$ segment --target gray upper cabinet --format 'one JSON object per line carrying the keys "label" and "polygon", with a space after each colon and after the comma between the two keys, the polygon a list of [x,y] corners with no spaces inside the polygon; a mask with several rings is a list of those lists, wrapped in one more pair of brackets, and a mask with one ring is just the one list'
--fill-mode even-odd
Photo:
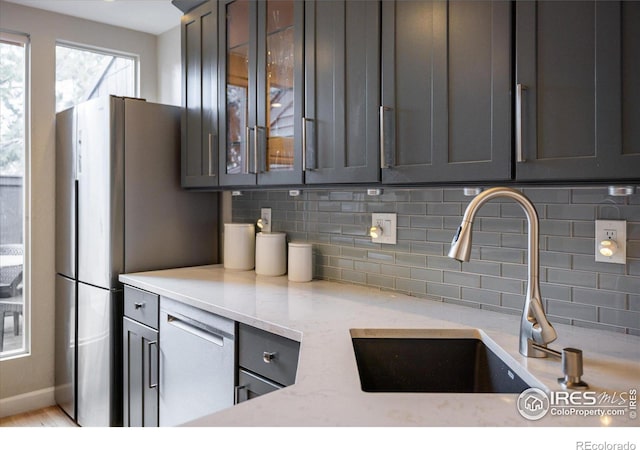
{"label": "gray upper cabinet", "polygon": [[518,181],[595,181],[640,179],[640,31],[640,1],[442,1],[408,0],[364,1],[342,0],[211,0],[185,14],[182,24],[184,112],[182,144],[182,185],[197,188],[373,183],[406,184]]}
{"label": "gray upper cabinet", "polygon": [[219,32],[220,76],[219,80],[220,142],[220,166],[221,184],[226,186],[303,184],[302,159],[302,137],[303,83],[304,3],[292,0],[274,1],[233,0],[219,2]]}
{"label": "gray upper cabinet", "polygon": [[318,1],[305,1],[305,112],[303,133],[305,160],[305,180],[306,184],[329,183],[355,183],[378,182],[380,178],[379,153],[380,61],[380,4],[376,1]]}
{"label": "gray upper cabinet", "polygon": [[516,2],[516,83],[515,114],[516,179],[521,180],[585,180],[638,178],[640,174],[640,131],[637,126],[639,120],[640,90],[638,86],[640,49],[638,27],[640,5],[636,2],[563,2],[557,1],[526,2]]}
{"label": "gray upper cabinet", "polygon": [[[623,164],[629,164],[631,172],[636,179],[640,177],[640,120],[640,2],[626,2],[621,3],[622,31],[622,114],[623,119],[622,128],[622,154]],[[618,176],[614,172],[613,176]]]}
{"label": "gray upper cabinet", "polygon": [[509,2],[469,1],[383,1],[382,6],[382,105],[380,109],[382,176],[383,183],[410,183],[495,180],[511,179],[511,6]]}
{"label": "gray upper cabinet", "polygon": [[211,0],[184,15],[181,22],[183,104],[184,108],[182,120],[181,181],[183,188],[199,188],[214,187],[218,185],[217,128],[217,17],[216,2]]}

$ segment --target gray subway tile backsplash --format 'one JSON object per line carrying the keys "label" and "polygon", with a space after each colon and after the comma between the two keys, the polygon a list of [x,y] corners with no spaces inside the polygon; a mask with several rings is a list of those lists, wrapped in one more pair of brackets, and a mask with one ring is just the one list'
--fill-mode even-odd
{"label": "gray subway tile backsplash", "polygon": [[547,271],[547,281],[551,283],[555,283],[573,286],[587,287],[591,287],[595,288],[597,283],[596,278],[592,272],[549,268]]}
{"label": "gray subway tile backsplash", "polygon": [[596,306],[602,306],[622,310],[626,309],[627,301],[627,295],[625,294],[593,289],[573,288],[573,300],[582,304],[588,304]]}
{"label": "gray subway tile backsplash", "polygon": [[[314,244],[314,277],[365,285],[401,292],[431,301],[439,301],[512,314],[520,314],[524,301],[528,237],[526,221],[518,206],[507,199],[494,200],[481,208],[475,220],[471,262],[460,263],[445,256],[470,198],[463,195],[463,188],[385,188],[381,196],[368,196],[364,188],[303,190],[300,196],[291,198],[285,190],[245,191],[242,196],[232,198],[233,221],[254,223],[262,206],[272,208],[274,231],[286,231],[290,240],[305,240]],[[523,191],[535,205],[540,219],[540,276],[543,301],[552,322],[640,335],[640,193],[625,198],[608,196],[606,187],[523,187]],[[594,219],[627,220],[628,245],[626,266],[594,262]],[[367,233],[373,211],[398,213],[398,245],[373,244]]]}
{"label": "gray subway tile backsplash", "polygon": [[571,302],[553,300],[551,299],[546,302],[547,314],[560,317],[570,317],[573,319],[593,321],[596,321],[597,315],[597,307],[590,305],[583,305]]}

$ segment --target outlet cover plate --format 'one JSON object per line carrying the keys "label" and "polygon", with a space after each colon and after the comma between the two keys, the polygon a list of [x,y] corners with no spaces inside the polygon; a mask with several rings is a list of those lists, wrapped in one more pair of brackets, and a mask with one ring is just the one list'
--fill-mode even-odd
{"label": "outlet cover plate", "polygon": [[[595,220],[595,261],[622,264],[626,264],[626,220]],[[607,239],[615,240],[618,247],[617,252],[610,257],[600,254],[599,249],[600,242]]]}
{"label": "outlet cover plate", "polygon": [[397,213],[372,213],[372,226],[377,226],[381,227],[383,231],[382,235],[376,238],[372,237],[372,242],[376,243],[391,244],[397,244]]}
{"label": "outlet cover plate", "polygon": [[261,208],[261,212],[260,217],[263,221],[263,227],[261,231],[266,233],[270,233],[271,232],[272,220],[271,208]]}

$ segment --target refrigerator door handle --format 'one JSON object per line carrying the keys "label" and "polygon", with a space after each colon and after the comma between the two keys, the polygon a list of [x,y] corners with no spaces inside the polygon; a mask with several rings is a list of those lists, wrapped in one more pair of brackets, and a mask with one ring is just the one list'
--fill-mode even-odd
{"label": "refrigerator door handle", "polygon": [[75,180],[79,180],[81,174],[82,168],[82,130],[78,130],[77,152],[76,157],[76,175]]}

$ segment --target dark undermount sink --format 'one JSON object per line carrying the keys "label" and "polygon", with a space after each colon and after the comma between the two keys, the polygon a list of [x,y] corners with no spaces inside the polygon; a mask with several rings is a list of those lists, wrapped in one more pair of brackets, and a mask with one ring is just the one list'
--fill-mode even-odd
{"label": "dark undermount sink", "polygon": [[450,330],[395,330],[373,329],[352,329],[351,334],[362,390],[366,392],[461,393],[520,393],[535,384],[535,379],[526,383],[520,375],[501,358],[489,346],[504,354],[501,349],[479,330],[470,329]]}

